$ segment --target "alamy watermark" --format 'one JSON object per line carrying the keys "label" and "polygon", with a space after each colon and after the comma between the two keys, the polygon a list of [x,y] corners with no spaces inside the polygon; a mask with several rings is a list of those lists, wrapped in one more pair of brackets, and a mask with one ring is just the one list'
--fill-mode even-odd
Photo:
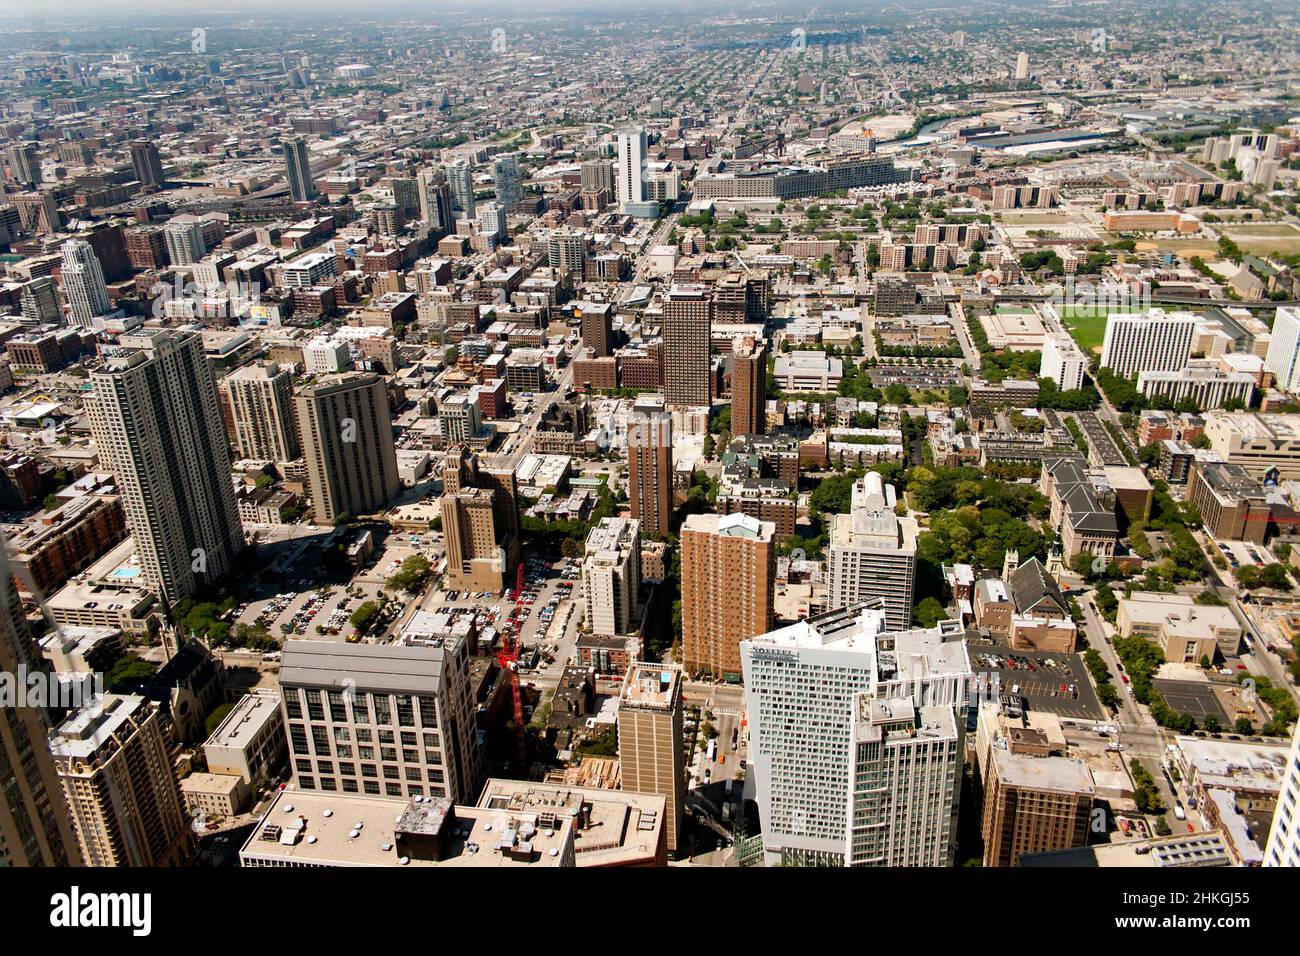
{"label": "alamy watermark", "polygon": [[1143,311],[1152,308],[1152,288],[1149,282],[1143,281],[1121,283],[1105,282],[1096,282],[1086,279],[1077,279],[1072,275],[1067,275],[1062,283],[1053,287],[1043,301],[1057,308],[1129,311]]}
{"label": "alamy watermark", "polygon": [[87,705],[104,694],[104,676],[98,672],[59,672],[40,670],[31,670],[21,664],[16,672],[0,671],[0,707],[11,708],[58,709],[75,710]]}

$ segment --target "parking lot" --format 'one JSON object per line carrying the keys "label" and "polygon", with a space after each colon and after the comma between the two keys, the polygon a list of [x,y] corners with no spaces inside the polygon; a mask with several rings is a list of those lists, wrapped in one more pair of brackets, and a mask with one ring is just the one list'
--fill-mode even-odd
{"label": "parking lot", "polygon": [[1027,710],[1050,713],[1063,717],[1100,720],[1106,717],[1087,675],[1080,655],[1009,650],[1006,646],[991,644],[970,644],[969,652],[973,672],[989,675],[990,682],[996,677],[1000,694],[1015,694],[1024,699]]}
{"label": "parking lot", "polygon": [[531,673],[546,657],[567,660],[569,650],[562,647],[564,636],[580,613],[580,563],[575,559],[562,559],[553,563],[536,555],[525,559],[525,578],[521,606],[516,613],[513,600],[513,585],[504,592],[441,591],[431,596],[426,609],[456,608],[484,615],[484,621],[504,634],[519,633],[523,648],[537,648],[539,660],[524,660],[520,669],[521,674]]}

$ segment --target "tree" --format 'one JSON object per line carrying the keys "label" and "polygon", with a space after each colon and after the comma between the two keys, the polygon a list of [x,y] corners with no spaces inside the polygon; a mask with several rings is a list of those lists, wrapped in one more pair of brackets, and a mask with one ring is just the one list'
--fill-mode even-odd
{"label": "tree", "polygon": [[373,601],[366,601],[352,613],[348,622],[360,633],[366,633],[374,623],[379,613],[379,605]]}
{"label": "tree", "polygon": [[923,627],[930,628],[935,626],[937,622],[945,617],[946,612],[943,606],[936,598],[931,596],[923,599],[915,608],[914,615],[917,622]]}

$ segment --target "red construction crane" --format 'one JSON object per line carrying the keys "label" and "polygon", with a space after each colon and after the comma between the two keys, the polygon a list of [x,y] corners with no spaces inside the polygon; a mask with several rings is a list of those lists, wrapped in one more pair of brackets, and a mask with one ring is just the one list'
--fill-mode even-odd
{"label": "red construction crane", "polygon": [[509,680],[513,699],[514,720],[517,727],[517,751],[520,771],[526,773],[528,769],[526,762],[525,730],[522,695],[516,668],[519,654],[520,635],[522,630],[522,618],[520,612],[523,606],[523,592],[525,568],[522,562],[518,567],[515,590],[515,601],[514,626],[511,633],[503,636],[502,644],[497,653],[497,662],[504,678]]}

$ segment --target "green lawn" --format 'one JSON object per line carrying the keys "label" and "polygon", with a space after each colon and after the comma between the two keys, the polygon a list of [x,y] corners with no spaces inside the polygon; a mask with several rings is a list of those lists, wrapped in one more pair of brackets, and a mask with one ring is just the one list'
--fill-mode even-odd
{"label": "green lawn", "polygon": [[1059,308],[1062,319],[1080,347],[1089,354],[1100,350],[1103,342],[1108,316],[1113,313],[1126,313],[1140,311],[1137,306],[1102,305],[1088,306],[1063,306]]}

